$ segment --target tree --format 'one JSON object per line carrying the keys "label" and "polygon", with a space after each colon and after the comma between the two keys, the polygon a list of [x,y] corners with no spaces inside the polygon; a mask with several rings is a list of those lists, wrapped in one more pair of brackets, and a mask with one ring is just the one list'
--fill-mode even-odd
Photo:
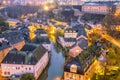
{"label": "tree", "polygon": [[118,31],[117,32],[116,27],[120,25],[120,15],[116,16],[113,14],[108,14],[110,15],[105,15],[107,16],[103,19],[102,24],[105,28],[108,34],[114,37],[115,38],[120,39],[120,31]]}
{"label": "tree", "polygon": [[32,74],[28,73],[24,74],[23,74],[20,80],[37,80],[35,78]]}

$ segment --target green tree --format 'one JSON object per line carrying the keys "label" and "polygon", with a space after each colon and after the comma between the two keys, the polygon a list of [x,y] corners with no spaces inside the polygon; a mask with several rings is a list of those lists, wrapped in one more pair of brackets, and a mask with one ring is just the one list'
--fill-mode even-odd
{"label": "green tree", "polygon": [[24,74],[23,74],[20,80],[37,80],[35,78],[32,74],[28,73]]}
{"label": "green tree", "polygon": [[116,16],[113,14],[108,14],[110,15],[106,15],[106,16],[103,20],[102,24],[109,35],[110,35],[115,38],[120,39],[120,31],[116,31],[115,27],[119,25],[120,25],[120,15]]}

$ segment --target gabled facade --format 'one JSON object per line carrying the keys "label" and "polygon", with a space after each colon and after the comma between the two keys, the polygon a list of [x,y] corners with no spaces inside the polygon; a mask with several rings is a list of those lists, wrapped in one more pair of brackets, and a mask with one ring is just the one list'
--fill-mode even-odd
{"label": "gabled facade", "polygon": [[116,7],[118,3],[117,1],[109,2],[111,1],[105,1],[107,2],[103,1],[101,2],[88,2],[84,3],[82,7],[82,11],[85,13],[99,14],[105,15],[110,13],[114,13],[116,9]]}
{"label": "gabled facade", "polygon": [[73,28],[67,28],[64,33],[64,38],[76,38],[77,36],[77,30]]}
{"label": "gabled facade", "polygon": [[21,75],[25,73],[30,73],[34,75],[36,79],[38,78],[44,69],[47,65],[49,60],[49,55],[47,50],[41,45],[40,46],[36,44],[28,43],[30,44],[26,44],[20,51],[15,50],[11,50],[4,59],[1,64],[2,72],[2,76],[4,77],[8,77],[12,75],[13,74]]}
{"label": "gabled facade", "polygon": [[11,49],[16,48],[17,50],[21,50],[24,45],[25,45],[25,41],[21,34],[20,34],[17,32],[11,32],[7,33],[4,33],[0,35],[0,55],[1,53],[0,58],[0,62],[1,62]]}

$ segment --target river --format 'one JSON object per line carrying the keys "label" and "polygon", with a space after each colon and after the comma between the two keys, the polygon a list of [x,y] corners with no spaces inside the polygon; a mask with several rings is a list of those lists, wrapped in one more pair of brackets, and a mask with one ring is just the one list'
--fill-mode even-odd
{"label": "river", "polygon": [[54,80],[59,77],[62,77],[63,73],[63,67],[65,60],[64,55],[63,57],[62,52],[55,51],[57,50],[55,48],[52,44],[52,49],[50,53],[51,54],[50,61],[48,65],[41,75],[39,79],[37,80]]}

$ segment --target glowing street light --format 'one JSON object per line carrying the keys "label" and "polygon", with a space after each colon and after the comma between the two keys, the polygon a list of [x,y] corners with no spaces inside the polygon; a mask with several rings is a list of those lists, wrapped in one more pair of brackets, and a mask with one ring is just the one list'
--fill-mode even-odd
{"label": "glowing street light", "polygon": [[29,5],[32,5],[33,4],[32,1],[29,1]]}
{"label": "glowing street light", "polygon": [[120,26],[116,26],[116,30],[119,31],[120,31]]}
{"label": "glowing street light", "polygon": [[3,4],[6,4],[8,2],[4,1],[3,0]]}
{"label": "glowing street light", "polygon": [[49,10],[49,7],[45,5],[43,8],[46,12],[47,11]]}
{"label": "glowing street light", "polygon": [[120,13],[117,12],[113,15],[116,17],[118,17],[120,14]]}

